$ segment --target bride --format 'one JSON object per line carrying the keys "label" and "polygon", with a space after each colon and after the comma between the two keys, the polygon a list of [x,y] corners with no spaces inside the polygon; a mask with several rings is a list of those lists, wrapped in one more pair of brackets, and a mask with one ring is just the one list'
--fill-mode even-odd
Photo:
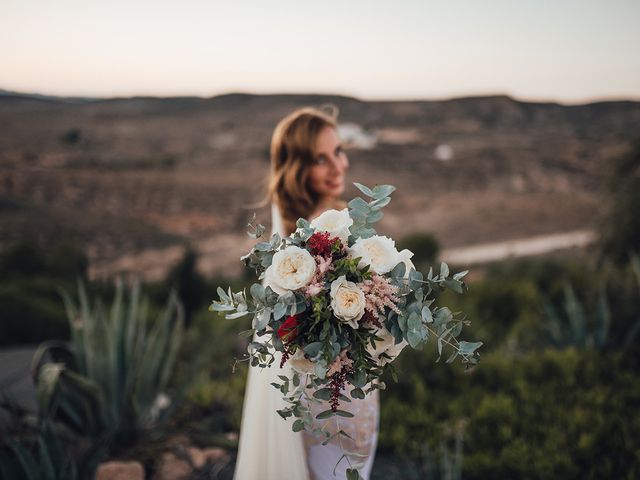
{"label": "bride", "polygon": [[[330,433],[344,430],[352,439],[337,434],[328,445],[322,445],[324,438],[317,438],[307,431],[296,433],[292,431],[290,421],[283,420],[275,411],[286,406],[279,391],[269,384],[278,381],[277,375],[291,375],[291,368],[288,361],[281,370],[277,359],[269,369],[249,368],[234,480],[315,480],[344,479],[349,465],[363,464],[359,472],[365,480],[369,479],[377,442],[379,411],[378,390],[374,391],[361,400],[353,399],[340,407],[354,414],[351,418],[331,417],[325,427]],[[272,232],[288,237],[295,229],[295,223],[298,218],[313,219],[327,209],[347,207],[340,198],[344,190],[344,177],[349,163],[338,135],[335,116],[314,108],[304,108],[291,113],[278,124],[273,134],[270,151],[271,169],[268,197],[271,201],[272,217]],[[325,405],[312,404],[311,408],[314,415],[329,407]],[[357,453],[339,461],[344,451]]]}

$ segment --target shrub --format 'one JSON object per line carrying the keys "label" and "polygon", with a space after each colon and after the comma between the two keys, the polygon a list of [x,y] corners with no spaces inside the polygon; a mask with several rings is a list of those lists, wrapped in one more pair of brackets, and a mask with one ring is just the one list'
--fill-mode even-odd
{"label": "shrub", "polygon": [[[49,339],[65,340],[69,335],[68,323],[65,318],[64,310],[59,299],[53,300],[47,295],[34,295],[33,292],[19,284],[0,284],[0,305],[2,305],[2,318],[0,324],[0,345],[32,344]],[[47,282],[51,293],[55,293],[56,285]]]}
{"label": "shrub", "polygon": [[68,287],[78,278],[85,278],[88,262],[83,250],[72,242],[61,240],[46,250],[35,241],[28,239],[24,239],[6,249],[0,256],[0,303],[3,309],[0,327],[0,345],[13,345],[38,343],[48,339],[67,339],[69,335],[68,325],[65,319],[64,308],[60,298],[59,289]]}
{"label": "shrub", "polygon": [[603,257],[611,259],[620,264],[628,260],[629,253],[640,248],[640,139],[631,148],[627,154],[620,157],[615,164],[611,182],[612,195],[608,212],[601,225],[601,239],[600,246]]}
{"label": "shrub", "polygon": [[439,252],[440,248],[439,244],[435,237],[430,234],[424,233],[413,233],[401,239],[398,243],[398,250],[407,249],[411,250],[414,254],[411,260],[415,265],[418,270],[423,270],[433,264]]}
{"label": "shrub", "polygon": [[463,419],[465,423],[463,477],[470,479],[502,478],[519,479],[558,478],[636,478],[640,473],[640,419],[632,413],[640,391],[640,381],[634,371],[636,359],[617,353],[606,356],[594,351],[579,351],[568,349],[534,352],[514,359],[497,351],[485,356],[478,367],[466,373],[452,365],[432,366],[429,352],[406,352],[399,358],[401,371],[400,383],[387,382],[388,388],[382,398],[380,450],[416,458],[425,444],[434,449],[441,441],[449,439],[451,426]]}

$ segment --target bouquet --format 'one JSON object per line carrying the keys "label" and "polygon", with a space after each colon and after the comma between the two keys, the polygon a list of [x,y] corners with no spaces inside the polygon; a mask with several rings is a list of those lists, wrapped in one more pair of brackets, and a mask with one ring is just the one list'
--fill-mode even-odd
{"label": "bouquet", "polygon": [[[328,210],[310,222],[304,219],[297,220],[297,230],[287,239],[275,234],[268,240],[257,243],[242,260],[253,269],[264,284],[254,283],[249,290],[235,293],[218,288],[219,299],[209,309],[226,313],[226,318],[252,317],[252,329],[242,333],[254,337],[248,346],[248,357],[252,367],[270,367],[277,359],[281,367],[289,363],[293,374],[278,376],[282,383],[273,382],[273,386],[280,390],[288,406],[277,413],[285,419],[295,417],[292,427],[294,431],[306,430],[326,437],[325,443],[344,431],[331,434],[316,424],[332,416],[351,417],[351,413],[340,408],[341,403],[363,398],[373,390],[386,388],[381,376],[388,370],[397,378],[392,362],[405,346],[419,348],[430,339],[436,342],[439,358],[447,351],[447,363],[459,357],[466,365],[476,365],[481,342],[469,342],[457,340],[462,330],[469,322],[444,306],[434,306],[435,295],[446,288],[462,294],[466,289],[463,279],[467,271],[452,274],[444,262],[436,274],[431,268],[426,276],[416,270],[411,260],[413,253],[408,250],[398,251],[392,239],[378,234],[372,226],[383,217],[382,208],[388,204],[395,186],[381,185],[371,189],[355,182],[356,187],[370,200],[355,197],[344,210]],[[263,237],[265,228],[252,220],[250,235],[257,239]],[[313,417],[309,402],[325,402],[327,409]],[[347,478],[360,478],[356,466],[347,470]]]}

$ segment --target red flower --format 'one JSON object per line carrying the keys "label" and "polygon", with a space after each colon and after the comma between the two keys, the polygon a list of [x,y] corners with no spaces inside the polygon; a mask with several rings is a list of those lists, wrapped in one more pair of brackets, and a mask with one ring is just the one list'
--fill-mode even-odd
{"label": "red flower", "polygon": [[299,324],[298,319],[299,315],[294,315],[288,317],[278,329],[277,334],[283,342],[287,343],[293,341],[296,337],[298,332],[297,331]]}
{"label": "red flower", "polygon": [[324,231],[319,232],[315,232],[308,240],[308,244],[310,251],[313,255],[319,255],[324,257],[331,256],[332,252],[331,253],[332,247],[336,242],[340,242],[340,239],[336,237],[330,237],[329,233]]}

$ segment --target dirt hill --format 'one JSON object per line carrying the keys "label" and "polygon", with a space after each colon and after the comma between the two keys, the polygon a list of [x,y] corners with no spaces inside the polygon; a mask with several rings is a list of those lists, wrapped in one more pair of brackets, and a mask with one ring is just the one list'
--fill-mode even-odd
{"label": "dirt hill", "polygon": [[[208,98],[130,98],[96,99],[29,96],[0,91],[0,246],[29,235],[45,243],[68,237],[85,245],[94,265],[105,271],[118,260],[134,270],[139,252],[148,251],[152,262],[163,269],[179,255],[177,247],[190,241],[206,252],[202,267],[209,272],[239,268],[237,260],[247,244],[244,226],[254,209],[268,223],[268,209],[251,207],[251,203],[260,200],[268,170],[268,147],[276,121],[299,106],[335,104],[352,144],[350,180],[368,184],[392,183],[398,187],[380,229],[398,238],[413,232],[433,232],[447,248],[593,227],[605,199],[606,179],[612,160],[624,151],[640,130],[640,102],[620,101],[571,106],[517,101],[506,96],[463,98],[441,101],[408,101],[370,102],[341,96],[232,94]],[[356,195],[352,187],[345,197]]]}

